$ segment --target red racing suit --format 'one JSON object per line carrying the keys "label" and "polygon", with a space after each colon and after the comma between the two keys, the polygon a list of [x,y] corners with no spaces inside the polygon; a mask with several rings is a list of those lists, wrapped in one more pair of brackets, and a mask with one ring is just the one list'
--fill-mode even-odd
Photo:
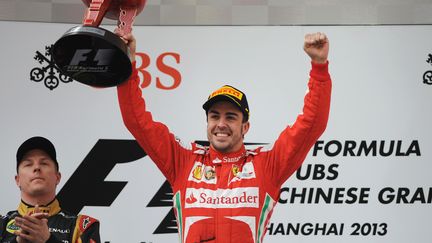
{"label": "red racing suit", "polygon": [[205,147],[195,143],[185,146],[174,136],[164,124],[153,121],[151,113],[146,110],[145,104],[139,84],[139,77],[135,68],[130,80],[118,87],[118,98],[124,122],[126,126],[143,149],[147,153],[170,183],[174,194],[173,199],[179,234],[181,242],[216,242],[220,243],[239,242],[245,243],[256,242],[262,242],[271,215],[280,193],[281,186],[301,165],[310,149],[326,128],[329,113],[331,90],[331,80],[328,71],[328,64],[312,64],[308,86],[309,90],[304,99],[303,114],[299,115],[293,125],[285,128],[277,139],[271,146],[258,148],[254,150],[246,150],[244,146],[237,152],[226,154],[220,153],[209,147]]}

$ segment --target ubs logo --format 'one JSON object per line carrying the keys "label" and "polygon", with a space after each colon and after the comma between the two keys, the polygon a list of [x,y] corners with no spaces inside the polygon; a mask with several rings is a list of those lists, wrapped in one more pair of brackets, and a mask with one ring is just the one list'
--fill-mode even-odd
{"label": "ubs logo", "polygon": [[[425,84],[432,85],[432,70],[427,70],[423,75],[423,83]],[[425,61],[428,63],[431,65],[432,65],[432,54],[428,54],[428,59]]]}

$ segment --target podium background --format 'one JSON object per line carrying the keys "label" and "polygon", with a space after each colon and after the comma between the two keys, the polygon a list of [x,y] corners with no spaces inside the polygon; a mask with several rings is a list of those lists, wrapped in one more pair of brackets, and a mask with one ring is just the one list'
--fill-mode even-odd
{"label": "podium background", "polygon": [[[274,234],[266,235],[266,242],[345,242],[402,243],[407,242],[426,243],[430,241],[432,182],[429,175],[432,168],[430,121],[432,117],[429,107],[432,97],[432,86],[423,82],[423,74],[432,69],[432,65],[427,61],[432,51],[430,44],[432,26],[176,26],[138,26],[134,28],[140,55],[149,57],[150,65],[145,69],[151,76],[150,85],[142,89],[155,119],[163,122],[184,142],[205,139],[205,116],[201,106],[209,92],[225,84],[232,84],[247,93],[251,109],[251,129],[246,138],[246,142],[272,143],[285,126],[291,124],[301,109],[310,67],[309,61],[302,49],[304,33],[319,31],[327,33],[330,39],[330,70],[334,85],[330,118],[327,130],[320,139],[328,151],[319,150],[316,156],[310,153],[303,165],[313,168],[324,167],[324,177],[318,172],[303,180],[293,176],[285,183],[284,188],[320,188],[327,190],[338,188],[368,188],[367,203],[299,203],[281,203],[276,206],[272,219]],[[31,69],[46,67],[48,62],[39,63],[35,58],[37,50],[45,56],[45,47],[54,43],[66,30],[74,25],[60,24],[2,21],[0,27],[4,32],[0,47],[1,86],[0,91],[1,128],[0,213],[4,214],[18,205],[19,193],[14,181],[16,149],[23,140],[35,135],[42,135],[48,138],[56,145],[62,178],[59,191],[83,162],[105,167],[110,160],[85,160],[96,144],[102,140],[134,140],[123,125],[119,111],[115,88],[95,89],[76,82],[61,83],[52,91],[42,83],[29,80]],[[100,182],[128,182],[109,206],[87,205],[80,211],[100,219],[102,239],[109,242],[173,242],[179,240],[176,234],[153,234],[171,209],[166,206],[149,207],[165,180],[148,156],[127,163],[117,163],[105,178],[86,178]],[[309,234],[286,235],[286,227],[290,223],[327,225],[327,231]],[[384,203],[379,200],[381,192],[387,187],[409,191],[407,203]],[[385,152],[394,144],[393,152],[386,156],[362,152],[358,148],[362,144],[377,144],[377,152],[382,143]],[[112,195],[113,191],[92,191],[92,183],[82,187],[78,202],[95,195]],[[357,144],[353,151],[360,156],[337,154],[338,144]],[[363,227],[378,227],[378,231],[357,236],[353,235],[356,223]],[[331,224],[345,229],[337,235],[327,232]],[[155,66],[158,59],[171,69]],[[161,89],[156,86],[157,77],[167,89]],[[121,146],[113,146],[114,153],[122,154]],[[385,235],[379,236],[383,223],[387,225]],[[289,199],[289,193],[283,192],[280,199]],[[181,80],[174,77],[176,72],[181,76]],[[421,201],[422,191],[426,202]],[[161,203],[161,197],[155,197]]]}

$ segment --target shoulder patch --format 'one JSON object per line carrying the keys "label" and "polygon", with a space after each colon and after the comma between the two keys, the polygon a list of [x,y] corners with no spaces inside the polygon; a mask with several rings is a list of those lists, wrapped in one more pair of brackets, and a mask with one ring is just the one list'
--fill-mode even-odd
{"label": "shoulder patch", "polygon": [[98,220],[89,216],[85,215],[79,215],[78,219],[79,229],[82,233],[83,232],[89,228],[93,223],[98,222]]}
{"label": "shoulder patch", "polygon": [[199,144],[195,143],[191,144],[193,145],[193,152],[194,154],[198,154],[203,155],[207,153],[208,148]]}

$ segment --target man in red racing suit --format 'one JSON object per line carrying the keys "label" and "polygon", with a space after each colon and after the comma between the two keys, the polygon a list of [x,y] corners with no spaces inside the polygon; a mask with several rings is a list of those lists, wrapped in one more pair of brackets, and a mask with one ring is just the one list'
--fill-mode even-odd
{"label": "man in red racing suit", "polygon": [[[286,128],[272,146],[258,148],[254,150],[246,150],[242,140],[249,127],[248,119],[249,111],[245,94],[231,86],[225,86],[211,94],[204,107],[207,115],[207,133],[210,143],[208,148],[195,143],[185,146],[174,136],[164,124],[153,121],[151,113],[146,110],[139,83],[139,77],[135,68],[129,81],[118,86],[118,98],[125,125],[171,184],[174,194],[173,198],[179,234],[181,242],[217,242],[221,243],[234,242],[262,242],[271,215],[279,196],[281,186],[301,165],[311,147],[325,130],[329,112],[331,89],[331,80],[328,71],[328,38],[322,33],[306,34],[304,49],[312,60],[312,68],[308,85],[309,90],[304,99],[303,114],[298,116],[294,125]],[[131,50],[135,52],[135,38],[131,35],[121,37],[131,46]]]}

